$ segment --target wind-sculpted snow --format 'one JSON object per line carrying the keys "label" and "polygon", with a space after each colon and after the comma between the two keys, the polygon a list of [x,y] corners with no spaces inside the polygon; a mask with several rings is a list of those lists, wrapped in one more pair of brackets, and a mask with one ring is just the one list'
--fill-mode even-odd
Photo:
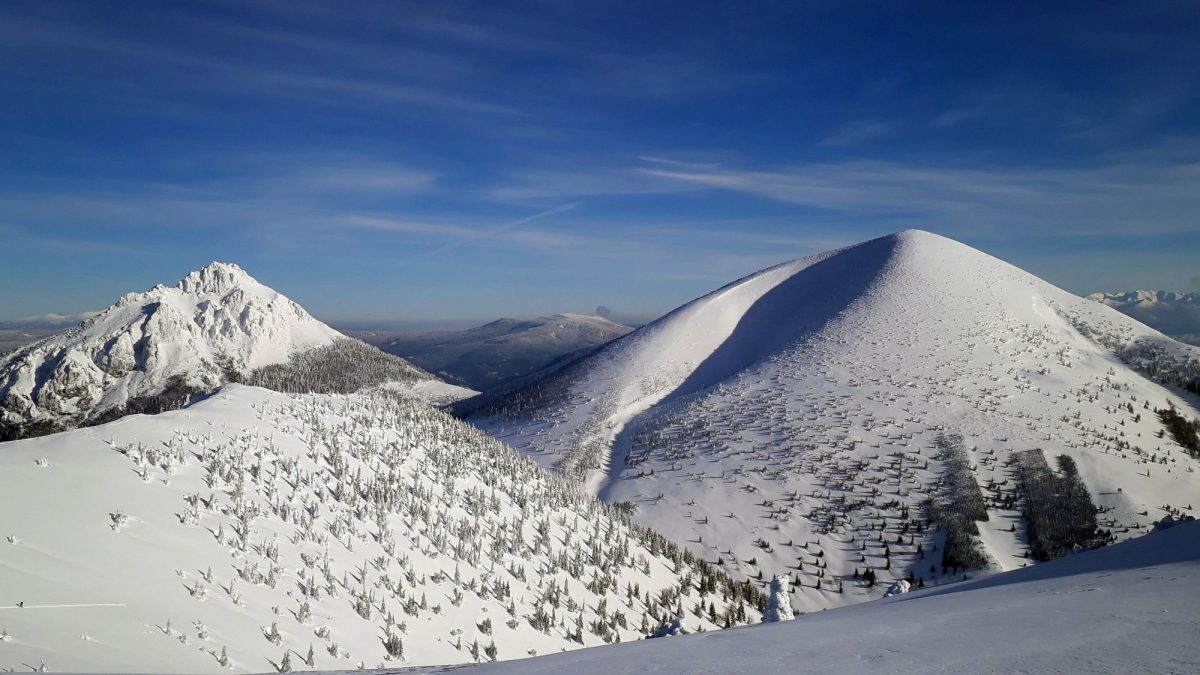
{"label": "wind-sculpted snow", "polygon": [[413,399],[378,394],[292,396],[231,384],[214,396],[182,410],[7,444],[0,460],[6,490],[0,491],[0,631],[0,667],[45,666],[53,670],[119,672],[262,672],[282,668],[348,669],[509,659],[644,637],[664,622],[682,619],[696,631],[758,620],[763,597],[648,529],[630,523],[622,508],[603,505],[483,434]]}
{"label": "wind-sculpted snow", "polygon": [[[1164,429],[1155,411],[1173,402],[1188,419],[1198,418],[1197,399],[1183,388],[1200,353],[1102,305],[1071,295],[1013,266],[941,236],[911,231],[767,269],[699,299],[543,380],[502,397],[472,402],[471,422],[580,482],[603,499],[636,503],[636,517],[739,576],[765,585],[775,574],[791,576],[794,607],[807,611],[879,597],[894,581],[907,577],[917,587],[956,581],[982,558],[964,552],[977,549],[995,568],[1008,569],[1032,563],[1015,453],[1039,449],[1054,467],[1067,456],[1089,494],[1099,530],[1091,541],[1136,536],[1164,513],[1187,513],[1200,504],[1198,464]],[[943,567],[944,526],[931,525],[927,507],[952,473],[939,439],[960,437],[967,470],[981,489],[988,518],[977,523],[976,542],[959,542]]]}
{"label": "wind-sculpted snow", "polygon": [[[209,391],[226,382],[242,379],[305,355],[303,379],[295,366],[287,375],[288,383],[315,382],[313,363],[317,356],[337,357],[356,366],[354,372],[341,372],[338,385],[384,371],[379,361],[391,358],[386,370],[399,373],[403,383],[437,379],[394,357],[387,357],[372,349],[381,358],[367,359],[344,336],[313,318],[297,304],[253,279],[236,265],[214,263],[185,277],[174,287],[157,286],[145,292],[128,294],[111,307],[67,331],[23,347],[0,361],[0,440],[40,435],[84,424],[95,424],[127,414],[175,408],[192,394]],[[331,382],[326,365],[320,383]]]}

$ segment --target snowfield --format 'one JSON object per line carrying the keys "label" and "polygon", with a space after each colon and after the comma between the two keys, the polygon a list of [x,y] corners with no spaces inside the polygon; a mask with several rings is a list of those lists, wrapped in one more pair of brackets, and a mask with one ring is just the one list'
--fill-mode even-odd
{"label": "snowfield", "polygon": [[1034,567],[961,583],[943,589],[915,592],[861,605],[800,616],[793,621],[605,647],[455,671],[481,675],[571,673],[575,675],[606,675],[610,673],[747,673],[802,672],[841,674],[914,673],[1200,673],[1200,652],[1196,644],[1200,620],[1194,601],[1200,596],[1200,523],[1193,522],[1100,550],[1083,553]]}
{"label": "snowfield", "polygon": [[151,416],[133,415],[108,424],[0,445],[0,667],[102,672],[265,672],[279,668],[322,669],[456,663],[507,659],[638,638],[682,613],[696,630],[757,621],[760,597],[669,543],[472,428],[413,399],[382,394],[288,395],[241,385],[227,385],[214,395],[185,409]]}
{"label": "snowfield", "polygon": [[[1188,418],[1199,417],[1196,397],[1145,375],[1200,371],[1200,349],[1183,345],[1099,303],[1079,298],[982,252],[928,232],[908,231],[763,270],[690,303],[595,353],[514,393],[463,402],[457,411],[474,424],[547,466],[572,477],[606,501],[634,503],[637,517],[732,573],[765,586],[774,575],[791,575],[796,609],[809,611],[877,598],[895,581],[909,575],[915,585],[946,583],[958,577],[957,565],[943,566],[944,531],[924,527],[925,504],[945,485],[947,440],[961,437],[966,460],[987,506],[976,537],[992,569],[1012,569],[1031,563],[1017,459],[1071,466],[1063,481],[1079,477],[1099,510],[1099,527],[1121,540],[1142,533],[1164,513],[1186,514],[1200,504],[1199,462],[1164,431],[1155,410],[1173,405]],[[859,576],[869,569],[878,577],[873,587]]]}

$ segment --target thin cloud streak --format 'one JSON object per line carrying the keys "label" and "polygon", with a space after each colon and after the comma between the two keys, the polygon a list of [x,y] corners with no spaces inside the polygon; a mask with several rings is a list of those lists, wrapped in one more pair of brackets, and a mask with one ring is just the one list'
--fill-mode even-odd
{"label": "thin cloud streak", "polygon": [[804,165],[782,170],[753,170],[671,171],[654,168],[637,168],[636,172],[689,185],[740,192],[792,204],[848,213],[903,214],[934,217],[941,225],[967,226],[966,222],[954,223],[957,218],[1013,228],[1032,227],[1057,219],[1059,229],[1065,223],[1075,223],[1075,231],[1163,233],[1190,231],[1196,226],[1192,215],[1200,210],[1200,163],[1161,165],[1118,164],[1088,169],[958,168],[950,166],[919,166],[896,163],[855,161]]}

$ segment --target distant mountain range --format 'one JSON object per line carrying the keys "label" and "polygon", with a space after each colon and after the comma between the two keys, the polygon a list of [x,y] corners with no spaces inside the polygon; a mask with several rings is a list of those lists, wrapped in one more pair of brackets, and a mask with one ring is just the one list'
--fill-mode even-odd
{"label": "distant mountain range", "polygon": [[481,391],[491,390],[517,378],[527,376],[557,361],[581,355],[630,332],[631,328],[597,316],[564,313],[527,320],[505,318],[463,331],[405,332],[354,331],[348,333],[389,353],[402,357],[450,382]]}
{"label": "distant mountain range", "polygon": [[54,314],[26,317],[14,320],[0,321],[0,357],[20,347],[76,325],[99,313],[94,311],[89,311],[70,315]]}
{"label": "distant mountain range", "polygon": [[1087,298],[1109,306],[1177,339],[1194,344],[1200,344],[1200,293],[1181,293],[1165,291],[1143,290],[1123,292],[1102,292],[1090,294]]}
{"label": "distant mountain range", "polygon": [[42,315],[25,317],[6,321],[0,321],[0,331],[12,330],[17,331],[21,330],[54,331],[72,327],[100,313],[99,311],[86,311],[73,314],[59,314],[53,313]]}

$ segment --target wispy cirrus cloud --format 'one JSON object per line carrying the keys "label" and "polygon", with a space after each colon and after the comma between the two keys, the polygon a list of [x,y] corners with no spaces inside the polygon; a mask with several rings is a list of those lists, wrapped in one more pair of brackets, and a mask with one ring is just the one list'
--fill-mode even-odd
{"label": "wispy cirrus cloud", "polygon": [[531,224],[575,209],[577,204],[565,204],[512,220],[495,224],[466,225],[450,222],[440,222],[382,215],[350,214],[337,217],[330,221],[330,226],[415,236],[435,241],[439,244],[436,248],[423,252],[423,256],[442,254],[464,245],[493,245],[497,243],[543,248],[580,246],[586,243],[595,243],[598,239],[573,233],[561,232],[525,228]]}
{"label": "wispy cirrus cloud", "polygon": [[1200,208],[1200,162],[1168,165],[1120,164],[1083,168],[1034,168],[908,164],[885,161],[847,161],[796,165],[779,169],[720,169],[704,171],[670,171],[652,167],[637,169],[641,173],[687,185],[740,192],[793,204],[834,211],[881,214],[890,213],[929,218],[931,222],[943,227],[1036,228],[1052,223],[1060,233],[1137,232],[1142,233],[1188,231],[1195,229],[1194,215]]}
{"label": "wispy cirrus cloud", "polygon": [[[23,71],[18,63],[63,51],[95,54],[119,80],[123,71],[151,63],[183,70],[189,76],[171,81],[171,96],[178,99],[178,88],[200,92],[222,92],[254,97],[290,97],[334,107],[347,107],[371,101],[384,104],[421,106],[484,115],[519,116],[525,113],[519,108],[452,85],[470,65],[431,51],[413,50],[397,52],[393,45],[374,46],[346,39],[337,40],[312,34],[254,30],[226,23],[202,22],[192,39],[173,44],[111,32],[97,31],[94,27],[26,18],[7,18],[0,22],[0,44],[7,46],[14,58],[0,68],[20,77]],[[245,49],[212,52],[203,38],[204,30],[249,38],[260,45],[287,43],[293,48],[265,61],[254,53],[239,55]],[[362,62],[349,74],[343,65],[312,58],[313,48],[354,57]],[[153,98],[154,92],[142,92],[142,97]]]}
{"label": "wispy cirrus cloud", "polygon": [[891,134],[897,130],[898,122],[889,120],[871,119],[873,120],[857,120],[843,124],[835,128],[824,138],[820,141],[820,145],[831,146],[853,146],[860,145]]}

